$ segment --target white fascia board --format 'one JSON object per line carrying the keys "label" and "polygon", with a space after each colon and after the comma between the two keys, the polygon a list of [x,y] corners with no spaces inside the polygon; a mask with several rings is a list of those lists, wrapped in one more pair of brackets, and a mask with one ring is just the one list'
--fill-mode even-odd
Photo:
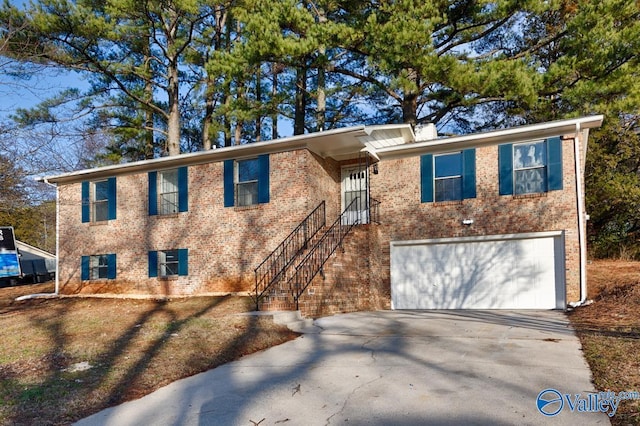
{"label": "white fascia board", "polygon": [[[41,181],[53,184],[66,184],[88,179],[98,179],[106,177],[138,173],[149,171],[158,170],[223,161],[229,159],[245,158],[263,154],[268,154],[308,148],[315,141],[322,139],[335,139],[338,144],[340,139],[349,138],[354,139],[366,135],[365,126],[356,126],[336,129],[309,134],[297,135],[280,139],[240,145],[159,158],[77,171],[54,176],[40,178]],[[361,146],[355,151],[358,152]]]}
{"label": "white fascia board", "polygon": [[20,251],[29,252],[36,254],[44,258],[55,259],[56,257],[55,255],[39,248],[30,245],[21,241],[16,240],[16,246]]}
{"label": "white fascia board", "polygon": [[601,126],[603,119],[602,115],[593,116],[574,119],[555,121],[531,125],[520,126],[507,129],[447,138],[390,147],[375,149],[376,153],[382,160],[408,157],[426,154],[460,150],[507,143],[514,143],[576,133],[591,128],[596,128]]}

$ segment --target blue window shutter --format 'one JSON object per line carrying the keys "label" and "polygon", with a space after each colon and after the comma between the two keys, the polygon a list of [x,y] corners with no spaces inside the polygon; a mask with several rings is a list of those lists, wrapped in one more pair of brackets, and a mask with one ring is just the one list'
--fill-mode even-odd
{"label": "blue window shutter", "polygon": [[178,196],[179,212],[188,212],[188,169],[186,166],[178,169]]}
{"label": "blue window shutter", "polygon": [[89,280],[90,278],[90,256],[82,256],[81,259],[81,280]]}
{"label": "blue window shutter", "polygon": [[90,187],[88,181],[83,181],[81,184],[82,209],[82,223],[90,222]]}
{"label": "blue window shutter", "polygon": [[187,276],[188,274],[188,249],[178,249],[178,275],[181,276]]}
{"label": "blue window shutter", "polygon": [[156,215],[158,214],[157,203],[157,171],[153,171],[148,173],[148,212],[150,216]]}
{"label": "blue window shutter", "polygon": [[116,218],[117,198],[116,197],[117,192],[116,189],[116,179],[117,178],[113,177],[108,179],[108,219],[111,220],[117,219]]}
{"label": "blue window shutter", "polygon": [[157,251],[149,251],[148,254],[148,273],[149,277],[157,277],[158,275],[158,255]]}
{"label": "blue window shutter", "polygon": [[421,156],[420,161],[421,183],[421,202],[433,202],[433,155],[429,154]]}
{"label": "blue window shutter", "polygon": [[233,207],[235,199],[234,192],[234,160],[225,160],[224,163],[224,207]]}
{"label": "blue window shutter", "polygon": [[463,199],[476,198],[476,162],[475,149],[462,150],[463,162],[462,191]]}
{"label": "blue window shutter", "polygon": [[107,278],[110,279],[115,279],[116,277],[116,254],[108,254],[107,257]]}
{"label": "blue window shutter", "polygon": [[259,170],[258,185],[258,203],[267,203],[270,201],[269,164],[269,154],[265,154],[258,157]]}
{"label": "blue window shutter", "polygon": [[562,143],[560,137],[556,137],[547,140],[547,158],[548,164],[547,168],[548,190],[563,190],[563,178],[562,155]]}
{"label": "blue window shutter", "polygon": [[512,144],[498,145],[499,157],[498,161],[499,165],[499,195],[513,195],[513,149]]}

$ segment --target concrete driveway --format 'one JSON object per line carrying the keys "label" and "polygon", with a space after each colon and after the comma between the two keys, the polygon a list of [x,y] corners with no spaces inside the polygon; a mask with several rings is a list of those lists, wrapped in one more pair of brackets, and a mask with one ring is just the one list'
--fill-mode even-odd
{"label": "concrete driveway", "polygon": [[[577,412],[578,401],[594,390],[587,365],[582,356],[580,345],[563,313],[547,311],[381,311],[338,315],[317,320],[310,332],[293,341],[172,384],[138,400],[105,410],[79,422],[79,425],[330,425],[503,424],[610,424],[604,413]],[[555,417],[546,417],[537,410],[536,401],[541,391],[552,388],[562,395],[569,394],[570,403],[553,401],[544,408],[547,412],[560,411]],[[554,392],[542,395],[543,400],[553,400]]]}

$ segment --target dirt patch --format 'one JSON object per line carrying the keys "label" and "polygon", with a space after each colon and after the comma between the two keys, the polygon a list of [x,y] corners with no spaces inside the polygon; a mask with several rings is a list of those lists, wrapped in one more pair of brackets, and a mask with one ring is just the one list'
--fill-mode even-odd
{"label": "dirt patch", "polygon": [[298,336],[285,327],[276,325],[268,318],[236,314],[252,310],[252,301],[247,297],[200,297],[160,300],[76,298],[41,299],[18,302],[13,301],[19,295],[52,291],[48,286],[39,285],[0,289],[0,327],[3,331],[3,343],[0,347],[0,416],[0,424],[25,425],[50,425],[67,424],[113,405],[143,396],[175,380],[201,372],[246,355],[290,340]]}
{"label": "dirt patch", "polygon": [[[640,262],[616,261],[592,261],[588,266],[588,295],[594,302],[590,305],[579,308],[570,313],[569,317],[581,341],[583,351],[592,371],[594,384],[599,391],[640,391]],[[611,421],[615,425],[640,425],[640,400],[623,401],[618,411]]]}

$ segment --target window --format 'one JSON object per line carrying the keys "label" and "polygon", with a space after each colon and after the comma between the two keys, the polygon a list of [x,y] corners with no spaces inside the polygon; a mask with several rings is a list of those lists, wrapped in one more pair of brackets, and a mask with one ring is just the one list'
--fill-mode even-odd
{"label": "window", "polygon": [[110,179],[95,181],[85,181],[81,183],[82,199],[82,222],[101,222],[116,219],[116,178],[108,178]]}
{"label": "window", "polygon": [[186,166],[181,168],[156,172],[157,171],[149,172],[148,176],[149,186],[149,215],[162,215],[171,214],[188,211],[188,170]]}
{"label": "window", "polygon": [[99,255],[97,256],[90,256],[90,279],[107,278],[108,264],[107,255]]}
{"label": "window", "polygon": [[158,251],[158,266],[159,276],[171,276],[178,275],[178,267],[179,263],[178,258],[178,250],[170,250],[166,251]]}
{"label": "window", "polygon": [[105,181],[92,182],[91,188],[92,220],[95,222],[108,220],[108,180],[103,180]]}
{"label": "window", "polygon": [[438,155],[434,155],[435,201],[450,201],[462,199],[462,152]]}
{"label": "window", "polygon": [[236,206],[246,206],[256,204],[258,203],[258,193],[259,163],[257,157],[256,159],[242,160],[235,162],[236,168],[235,184],[236,190]]}
{"label": "window", "polygon": [[85,280],[112,279],[116,278],[116,254],[101,254],[99,255],[82,256],[81,263],[81,279]]}
{"label": "window", "polygon": [[544,141],[513,145],[514,191],[516,195],[532,193],[547,192],[546,166],[547,162],[546,153],[546,143]]}
{"label": "window", "polygon": [[177,170],[172,170],[159,173],[158,175],[159,181],[159,188],[158,201],[160,214],[178,213],[178,175]]}
{"label": "window", "polygon": [[560,138],[551,139],[515,144],[499,145],[500,195],[520,195],[542,193],[549,191],[562,189],[562,148]]}
{"label": "window", "polygon": [[184,276],[188,275],[188,249],[173,249],[171,250],[150,251],[148,260],[149,266],[149,277],[161,277]]}
{"label": "window", "polygon": [[468,149],[462,151],[435,155],[431,154],[423,155],[420,160],[421,172],[421,202],[434,202],[453,201],[474,198],[476,197],[475,154],[475,149]]}
{"label": "window", "polygon": [[247,206],[264,203],[268,203],[270,198],[269,189],[269,155],[261,155],[256,158],[236,160],[226,160],[224,163],[224,207],[241,206]]}

